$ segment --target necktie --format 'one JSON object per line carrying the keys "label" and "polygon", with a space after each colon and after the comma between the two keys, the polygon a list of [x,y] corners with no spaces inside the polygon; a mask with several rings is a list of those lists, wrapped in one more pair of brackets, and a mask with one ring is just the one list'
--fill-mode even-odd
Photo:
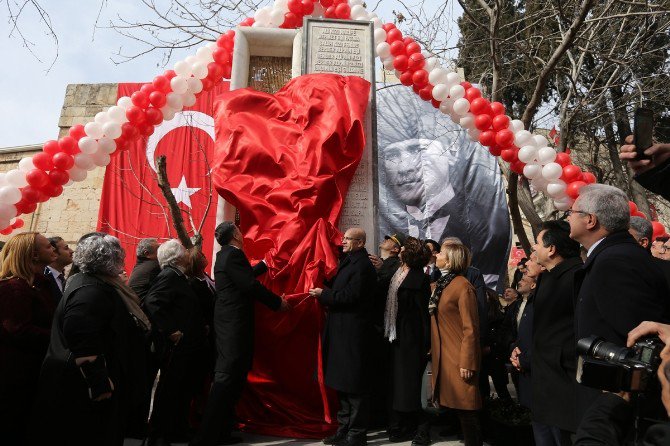
{"label": "necktie", "polygon": [[64,290],[65,284],[65,277],[63,273],[60,273],[57,277],[57,279],[59,282],[61,286],[61,289]]}

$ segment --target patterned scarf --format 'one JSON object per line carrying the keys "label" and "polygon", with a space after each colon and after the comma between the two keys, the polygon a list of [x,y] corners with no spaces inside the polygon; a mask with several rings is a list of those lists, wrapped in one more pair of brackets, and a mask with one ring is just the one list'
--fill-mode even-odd
{"label": "patterned scarf", "polygon": [[433,294],[430,298],[428,310],[431,315],[435,314],[441,295],[443,291],[451,282],[457,275],[445,269],[441,269],[442,275],[436,282],[436,287]]}
{"label": "patterned scarf", "polygon": [[385,310],[385,317],[384,336],[389,339],[389,342],[393,342],[396,338],[396,325],[398,306],[397,294],[400,286],[405,279],[410,269],[404,270],[401,265],[396,271],[391,280],[388,293]]}

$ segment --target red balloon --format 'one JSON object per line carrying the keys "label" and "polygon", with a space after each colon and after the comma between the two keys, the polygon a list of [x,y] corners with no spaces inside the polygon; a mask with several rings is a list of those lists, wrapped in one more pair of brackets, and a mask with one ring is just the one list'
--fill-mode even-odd
{"label": "red balloon", "polygon": [[146,121],[145,113],[140,107],[136,106],[130,106],[126,111],[126,116],[129,122],[137,125]]}
{"label": "red balloon", "polygon": [[71,127],[70,128],[68,132],[70,136],[76,140],[77,141],[83,137],[86,136],[85,130],[83,125],[79,124],[78,124]]}
{"label": "red balloon", "polygon": [[417,94],[419,94],[422,88],[417,85],[412,85],[412,87],[413,91]]}
{"label": "red balloon", "polygon": [[73,157],[68,154],[64,153],[59,153],[53,156],[53,164],[56,169],[64,170],[68,170],[74,165],[74,161]]}
{"label": "red balloon", "polygon": [[481,91],[475,87],[471,87],[466,90],[465,94],[465,98],[471,103],[474,99],[481,98]]}
{"label": "red balloon", "polygon": [[12,233],[13,229],[10,224],[7,228],[0,230],[0,234],[4,235],[8,235]]}
{"label": "red balloon", "polygon": [[23,227],[24,226],[24,222],[23,219],[17,218],[13,224],[11,225],[13,229],[19,229]]}
{"label": "red balloon", "polygon": [[335,11],[337,17],[341,19],[349,19],[350,17],[351,11],[351,7],[346,3],[341,3],[336,6]]}
{"label": "red balloon", "polygon": [[423,55],[419,52],[417,53],[413,53],[409,55],[408,59],[408,63],[409,69],[414,70],[418,70],[424,67],[425,63],[425,59]]}
{"label": "red balloon", "polygon": [[217,81],[222,78],[223,71],[223,67],[219,64],[215,62],[212,62],[207,65],[208,72],[208,76],[206,77],[213,81]]}
{"label": "red balloon", "polygon": [[226,33],[221,35],[217,41],[217,46],[224,48],[227,50],[232,51],[234,47],[234,42],[235,30],[228,30]]}
{"label": "red balloon", "polygon": [[510,169],[515,173],[519,174],[519,175],[523,174],[523,170],[526,164],[518,160],[513,162],[510,165]]}
{"label": "red balloon", "polygon": [[[22,196],[22,200],[25,204],[24,203],[24,208],[29,204],[38,202],[40,195],[38,189],[31,186],[27,186],[21,189]],[[22,212],[25,213],[27,212]]]}
{"label": "red balloon", "polygon": [[310,0],[302,0],[301,4],[302,6],[302,15],[311,15],[314,10],[314,3]]}
{"label": "red balloon", "polygon": [[408,66],[408,59],[406,55],[399,55],[394,58],[393,63],[394,68],[398,70],[399,71],[403,71],[407,70]]}
{"label": "red balloon", "polygon": [[576,200],[579,195],[579,192],[582,187],[586,185],[586,183],[582,181],[572,181],[567,185],[566,190],[566,194],[570,197]]}
{"label": "red balloon", "polygon": [[406,50],[408,55],[411,54],[421,54],[421,46],[416,42],[412,39],[413,40],[409,43],[405,42],[406,46]]}
{"label": "red balloon", "polygon": [[633,216],[638,212],[638,208],[636,204],[632,201],[630,201],[628,202],[629,206],[629,211],[631,216]]}
{"label": "red balloon", "polygon": [[559,152],[556,157],[555,162],[564,167],[571,164],[571,160],[570,155],[564,152]]}
{"label": "red balloon", "polygon": [[[387,23],[382,25],[382,29],[388,33],[390,30],[395,29],[396,29],[396,26],[392,23]],[[325,7],[324,0],[321,0],[322,5]],[[327,0],[329,1],[331,0]],[[388,37],[388,35],[386,36]],[[388,38],[387,39],[388,42]]]}
{"label": "red balloon", "polygon": [[289,10],[289,11],[297,15],[301,15],[302,11],[302,5],[301,0],[290,0],[287,2],[287,6]]}
{"label": "red balloon", "polygon": [[490,115],[486,114],[481,114],[476,116],[475,115],[474,124],[475,126],[478,130],[483,131],[487,130],[491,127],[492,119]]}
{"label": "red balloon", "polygon": [[64,136],[59,139],[59,145],[60,151],[67,153],[72,154],[79,152],[77,141],[73,137],[69,136]]}
{"label": "red balloon", "polygon": [[131,99],[133,104],[141,109],[144,109],[148,107],[150,103],[149,100],[148,96],[144,93],[140,91],[136,91],[131,95]]}
{"label": "red balloon", "polygon": [[509,148],[511,149],[506,149],[502,150],[500,155],[503,160],[509,163],[514,162],[517,158],[518,149],[514,148]]}
{"label": "red balloon", "polygon": [[58,196],[62,194],[64,188],[60,185],[55,185],[51,183],[48,183],[48,184],[42,187],[41,190],[47,197],[49,197],[53,198]]}
{"label": "red balloon", "polygon": [[496,133],[491,130],[482,131],[479,137],[479,141],[482,145],[490,147],[496,144],[495,137]]}
{"label": "red balloon", "polygon": [[[30,202],[28,202],[23,199],[22,200],[15,204],[15,206],[20,214],[29,214],[35,211],[37,206],[36,207],[36,202],[37,200]],[[39,192],[36,197],[39,198]],[[26,186],[29,187],[31,186]]]}
{"label": "red balloon", "polygon": [[505,107],[502,103],[498,102],[492,102],[491,105],[492,115],[504,115],[505,111]]}
{"label": "red balloon", "polygon": [[596,182],[598,180],[597,179],[593,173],[589,172],[583,172],[581,176],[583,181],[588,184],[592,184]]}
{"label": "red balloon", "polygon": [[163,114],[159,109],[152,107],[151,107],[146,110],[145,114],[146,114],[147,123],[153,125],[157,125],[163,122]]}
{"label": "red balloon", "polygon": [[224,66],[230,63],[231,61],[231,55],[230,51],[224,48],[218,48],[214,50],[212,54],[214,61]]}
{"label": "red balloon", "polygon": [[147,83],[143,85],[142,85],[140,89],[140,92],[144,93],[147,97],[148,98],[156,89],[153,85],[152,83]]}
{"label": "red balloon", "polygon": [[158,91],[162,91],[163,93],[167,93],[171,91],[170,82],[170,81],[167,77],[163,75],[159,75],[154,78],[152,82]]}
{"label": "red balloon", "polygon": [[421,99],[425,101],[429,101],[433,99],[432,94],[432,90],[434,86],[431,84],[427,84],[427,85],[420,89],[419,93],[418,93]]}
{"label": "red balloon", "polygon": [[125,139],[123,140],[131,141],[135,139],[139,136],[139,132],[137,126],[129,122],[125,122],[127,123],[122,124],[122,134],[121,138]]}
{"label": "red balloon", "polygon": [[149,96],[150,104],[154,106],[152,107],[160,108],[166,105],[166,96],[164,93],[157,91],[153,91]]}
{"label": "red balloon", "polygon": [[387,31],[387,36],[386,40],[389,44],[396,41],[400,41],[403,45],[403,49],[405,47],[404,43],[402,41],[402,32],[396,28],[395,29],[395,25],[393,28]]}
{"label": "red balloon", "polygon": [[412,77],[413,84],[418,86],[422,88],[426,86],[428,84],[429,76],[427,71],[422,69],[420,70],[415,71]]}
{"label": "red balloon", "polygon": [[164,74],[164,75],[168,81],[171,81],[171,79],[177,76],[176,72],[173,70],[166,70]]}
{"label": "red balloon", "polygon": [[325,9],[324,13],[324,17],[329,18],[336,18],[335,6],[333,5],[330,6]]}
{"label": "red balloon", "polygon": [[323,7],[326,8],[330,7],[333,3],[333,0],[321,0],[320,2]]}
{"label": "red balloon", "polygon": [[403,42],[398,40],[394,41],[390,44],[390,52],[392,56],[406,55],[406,48]]}
{"label": "red balloon", "polygon": [[503,129],[496,132],[496,142],[499,146],[504,147],[508,147],[514,144],[514,134],[511,130],[507,129]]}
{"label": "red balloon", "polygon": [[67,171],[59,169],[54,169],[49,172],[49,176],[50,182],[56,185],[63,185],[67,183],[70,179],[69,174]]}
{"label": "red balloon", "polygon": [[635,216],[639,217],[647,219],[645,218],[647,218],[645,214],[639,211],[636,211],[635,213],[630,216]]}
{"label": "red balloon", "polygon": [[127,150],[129,148],[128,143],[128,141],[122,136],[114,140],[116,145],[116,150],[119,151]]}
{"label": "red balloon", "polygon": [[403,38],[403,42],[406,46],[410,44],[415,42],[415,41],[412,37],[408,36],[407,36]]}
{"label": "red balloon", "polygon": [[154,133],[155,129],[154,125],[148,123],[148,122],[144,122],[138,125],[138,129],[141,135],[146,137],[150,136]]}
{"label": "red balloon", "polygon": [[48,140],[50,141],[45,142],[43,146],[43,152],[53,155],[60,152],[61,150],[58,141],[52,140]]}
{"label": "red balloon", "polygon": [[472,84],[466,81],[462,82],[460,84],[466,91],[471,88],[472,88]]}
{"label": "red balloon", "polygon": [[413,85],[413,77],[414,71],[409,70],[407,71],[406,71],[401,74],[399,79],[402,85],[409,86]]}
{"label": "red balloon", "polygon": [[509,117],[503,114],[498,114],[493,117],[492,122],[492,128],[497,131],[508,129],[510,121]]}
{"label": "red balloon", "polygon": [[32,169],[26,173],[26,179],[28,184],[36,188],[41,188],[47,184],[49,184],[49,178],[46,172],[42,170],[38,169]]}
{"label": "red balloon", "polygon": [[207,77],[205,79],[204,77],[201,81],[203,85],[203,89],[204,91],[208,91],[212,89],[214,85],[214,81],[211,79]]}
{"label": "red balloon", "polygon": [[284,21],[280,27],[292,29],[297,27],[299,23],[299,20],[298,15],[292,12],[287,12],[284,16]]}
{"label": "red balloon", "polygon": [[577,166],[571,164],[563,167],[563,173],[561,179],[567,183],[571,183],[581,177],[581,169]]}
{"label": "red balloon", "polygon": [[[435,109],[439,108],[441,104],[441,101],[439,101],[433,98],[432,100],[431,98],[431,103]],[[431,90],[431,94],[432,96],[432,92]]]}
{"label": "red balloon", "polygon": [[49,154],[43,151],[35,154],[32,159],[33,165],[37,168],[41,170],[48,171],[53,169],[52,155]]}
{"label": "red balloon", "polygon": [[500,156],[503,150],[500,146],[496,145],[489,147],[489,152],[494,156]]}
{"label": "red balloon", "polygon": [[665,232],[665,228],[660,222],[656,221],[651,221],[653,230],[652,241],[656,241],[656,238],[661,237]]}
{"label": "red balloon", "polygon": [[247,17],[247,18],[243,20],[240,22],[239,26],[248,27],[252,26],[255,22],[255,19],[252,17]]}
{"label": "red balloon", "polygon": [[223,78],[225,79],[229,79],[231,78],[232,66],[231,64],[228,64],[223,67],[224,71],[223,72]]}
{"label": "red balloon", "polygon": [[[479,97],[470,101],[470,110],[473,114],[478,115],[486,112],[490,109],[490,105],[488,100],[484,98]],[[469,91],[473,89],[467,90]]]}

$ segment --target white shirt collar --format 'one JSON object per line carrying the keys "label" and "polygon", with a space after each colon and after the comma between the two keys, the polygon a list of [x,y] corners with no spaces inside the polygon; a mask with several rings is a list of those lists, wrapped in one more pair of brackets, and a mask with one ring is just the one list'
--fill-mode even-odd
{"label": "white shirt collar", "polygon": [[587,251],[587,258],[588,258],[596,247],[603,241],[605,237],[603,237],[594,243]]}

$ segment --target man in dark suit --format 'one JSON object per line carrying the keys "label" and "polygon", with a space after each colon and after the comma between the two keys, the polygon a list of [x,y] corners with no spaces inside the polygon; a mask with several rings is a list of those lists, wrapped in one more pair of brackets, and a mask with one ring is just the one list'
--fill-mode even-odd
{"label": "man in dark suit", "polygon": [[[630,218],[630,224],[629,233],[634,237],[638,244],[647,250],[651,256],[651,251],[653,232],[653,227],[650,221],[641,217],[634,216]],[[654,262],[657,264],[662,271],[670,287],[670,261],[661,258],[653,257]],[[670,301],[670,296],[667,297]]]}
{"label": "man in dark suit", "polygon": [[[576,339],[594,335],[619,345],[625,345],[628,332],[645,320],[667,321],[669,288],[662,272],[649,255],[628,232],[630,219],[627,195],[615,187],[599,184],[592,184],[582,188],[579,197],[568,212],[571,238],[581,243],[587,250],[587,257],[583,269],[575,274],[575,286],[578,291],[576,306]],[[579,385],[578,396],[578,422],[600,391]]]}
{"label": "man in dark suit", "polygon": [[214,268],[216,295],[214,314],[214,324],[217,353],[214,381],[207,403],[199,431],[191,442],[190,446],[209,446],[239,443],[242,439],[230,435],[234,425],[234,408],[240,396],[253,360],[254,334],[254,303],[258,301],[275,311],[289,309],[285,299],[272,293],[255,278],[267,271],[267,267],[263,261],[252,267],[243,251],[243,237],[241,232],[233,222],[225,221],[217,226],[215,233],[216,241],[223,247],[217,254]]}
{"label": "man in dark suit", "polygon": [[130,276],[128,284],[139,297],[142,303],[146,295],[151,287],[154,280],[159,274],[161,270],[157,257],[157,252],[159,245],[155,238],[147,238],[139,241],[136,249],[137,261]]}
{"label": "man in dark suit", "polygon": [[570,226],[565,221],[548,221],[543,224],[541,232],[537,236],[534,248],[538,263],[547,270],[539,276],[534,299],[533,343],[532,366],[533,427],[536,443],[559,446],[570,443],[570,435],[578,430],[575,415],[577,389],[575,380],[576,364],[574,321],[574,274],[582,268],[579,244],[570,238]]}
{"label": "man in dark suit", "polygon": [[65,286],[65,280],[64,269],[72,263],[72,259],[73,251],[64,240],[63,238],[56,236],[48,239],[51,245],[54,249],[57,255],[57,258],[45,268],[44,274],[51,281],[52,287],[52,292],[56,305],[61,300]]}
{"label": "man in dark suit", "polygon": [[343,254],[336,274],[328,288],[314,288],[309,290],[310,295],[317,297],[320,303],[328,308],[328,315],[325,327],[323,345],[326,385],[337,391],[340,403],[340,409],[337,415],[339,425],[336,434],[323,440],[325,444],[334,444],[342,446],[360,446],[368,444],[366,438],[369,415],[369,390],[371,379],[371,339],[373,332],[371,313],[373,301],[373,293],[377,283],[375,268],[372,264],[365,249],[366,236],[365,231],[359,228],[349,228],[342,238]]}

